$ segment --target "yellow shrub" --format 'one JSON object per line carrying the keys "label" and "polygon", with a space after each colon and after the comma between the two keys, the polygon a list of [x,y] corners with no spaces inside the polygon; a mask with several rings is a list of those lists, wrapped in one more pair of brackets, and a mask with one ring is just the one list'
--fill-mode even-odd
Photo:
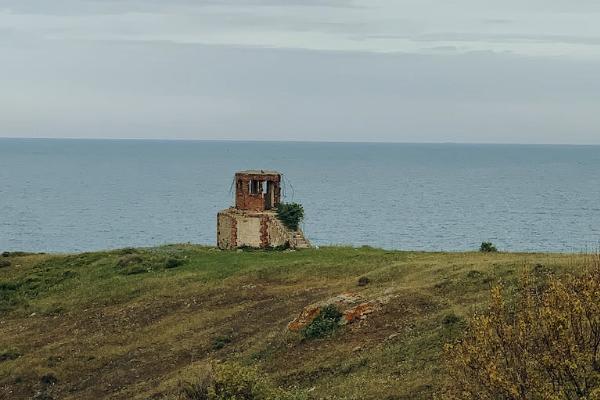
{"label": "yellow shrub", "polygon": [[225,363],[215,365],[210,371],[206,372],[196,381],[192,383],[186,383],[182,385],[181,392],[179,398],[187,400],[299,400],[303,398],[300,394],[290,393],[274,385],[266,376],[262,374],[255,368],[243,366],[237,363]]}
{"label": "yellow shrub", "polygon": [[544,288],[540,289],[531,284],[529,276],[523,277],[523,287],[511,305],[501,285],[492,289],[490,310],[486,313],[474,316],[464,337],[456,343],[447,346],[445,350],[445,366],[449,378],[439,397],[443,399],[469,400],[504,399],[526,400],[579,399],[600,400],[600,266],[596,258],[587,272],[580,276],[569,275],[562,278],[551,277]]}

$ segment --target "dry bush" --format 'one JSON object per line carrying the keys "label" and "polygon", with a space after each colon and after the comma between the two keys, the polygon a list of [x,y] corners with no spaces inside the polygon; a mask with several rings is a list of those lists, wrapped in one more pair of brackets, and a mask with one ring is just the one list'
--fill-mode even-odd
{"label": "dry bush", "polygon": [[523,277],[523,286],[515,298],[510,299],[500,285],[492,289],[490,310],[485,314],[475,316],[470,323],[464,338],[445,348],[445,364],[449,378],[446,386],[438,396],[443,399],[469,400],[473,399],[518,400],[600,399],[600,266],[596,256],[587,271],[579,276],[550,277],[542,289],[533,285],[528,274]]}
{"label": "dry bush", "polygon": [[243,366],[237,363],[218,364],[207,370],[203,371],[195,381],[182,383],[180,392],[176,398],[183,400],[306,400],[302,393],[289,392],[276,386],[264,375],[255,368]]}

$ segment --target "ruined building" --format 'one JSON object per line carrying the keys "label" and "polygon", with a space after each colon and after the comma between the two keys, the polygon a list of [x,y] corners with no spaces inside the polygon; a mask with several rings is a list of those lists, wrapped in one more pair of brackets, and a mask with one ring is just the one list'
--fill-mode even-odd
{"label": "ruined building", "polygon": [[292,248],[304,248],[310,247],[301,230],[293,231],[286,227],[277,217],[276,209],[281,200],[281,173],[274,171],[250,170],[235,173],[235,206],[217,213],[217,246],[222,249],[233,249],[243,247],[263,248],[285,246]]}

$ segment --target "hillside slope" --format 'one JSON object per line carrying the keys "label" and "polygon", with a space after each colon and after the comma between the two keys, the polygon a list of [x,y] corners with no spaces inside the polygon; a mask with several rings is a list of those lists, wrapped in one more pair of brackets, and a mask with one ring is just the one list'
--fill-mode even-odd
{"label": "hillside slope", "polygon": [[[153,399],[176,390],[181,381],[189,380],[208,362],[232,360],[256,366],[281,386],[310,390],[311,398],[382,399],[428,399],[444,376],[439,357],[444,343],[458,337],[468,316],[485,306],[490,286],[501,279],[510,286],[525,265],[537,273],[582,268],[584,256],[537,254],[425,253],[340,247],[278,252],[272,251],[225,252],[214,248],[188,245],[174,245],[147,249],[129,249],[71,255],[13,254],[1,258],[11,264],[0,269],[0,398],[15,399],[32,397],[62,399]],[[362,320],[340,328],[332,335],[321,339],[306,340],[286,326],[308,305],[349,291],[365,300],[387,299],[379,309]],[[357,286],[360,276],[370,280],[366,286]]]}

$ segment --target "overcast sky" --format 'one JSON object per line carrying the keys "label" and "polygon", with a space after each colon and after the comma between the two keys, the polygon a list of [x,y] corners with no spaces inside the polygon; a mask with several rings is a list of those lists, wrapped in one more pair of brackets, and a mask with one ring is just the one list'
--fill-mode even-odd
{"label": "overcast sky", "polygon": [[600,144],[600,1],[594,0],[231,0],[0,0],[0,137],[168,138],[357,141],[543,143]]}

